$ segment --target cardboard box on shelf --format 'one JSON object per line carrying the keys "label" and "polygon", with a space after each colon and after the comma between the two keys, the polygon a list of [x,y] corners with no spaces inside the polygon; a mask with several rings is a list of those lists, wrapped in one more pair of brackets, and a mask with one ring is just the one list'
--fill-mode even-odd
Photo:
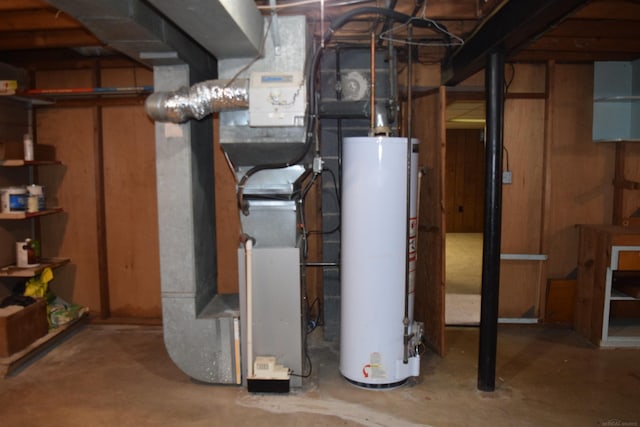
{"label": "cardboard box on shelf", "polygon": [[5,316],[0,313],[0,357],[7,357],[27,347],[35,341],[48,333],[48,326],[46,304],[45,299],[39,299],[37,302]]}

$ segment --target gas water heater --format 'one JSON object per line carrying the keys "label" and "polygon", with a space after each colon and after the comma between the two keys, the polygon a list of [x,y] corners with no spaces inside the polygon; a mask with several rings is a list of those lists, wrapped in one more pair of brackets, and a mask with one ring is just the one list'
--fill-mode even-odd
{"label": "gas water heater", "polygon": [[[410,377],[419,375],[419,356],[417,349],[422,333],[422,326],[413,320],[414,283],[417,229],[417,184],[418,140],[396,137],[350,137],[344,139],[343,148],[341,275],[340,373],[348,380],[356,385],[368,388],[390,388],[401,385]],[[409,145],[412,152],[408,156]]]}

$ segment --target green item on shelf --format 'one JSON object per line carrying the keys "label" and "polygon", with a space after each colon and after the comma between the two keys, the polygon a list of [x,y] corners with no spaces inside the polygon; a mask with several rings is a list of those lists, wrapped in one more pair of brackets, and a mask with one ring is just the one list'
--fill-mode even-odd
{"label": "green item on shelf", "polygon": [[88,310],[83,306],[77,304],[69,303],[60,297],[56,297],[47,307],[50,328],[56,328],[64,325],[80,317]]}

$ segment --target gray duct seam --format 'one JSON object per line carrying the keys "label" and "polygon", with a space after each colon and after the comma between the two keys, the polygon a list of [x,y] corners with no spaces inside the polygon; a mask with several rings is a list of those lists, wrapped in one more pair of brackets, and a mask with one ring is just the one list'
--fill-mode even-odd
{"label": "gray duct seam", "polygon": [[236,79],[234,80],[210,80],[197,83],[189,88],[182,88],[173,92],[155,92],[146,99],[145,106],[147,114],[155,121],[162,122],[183,123],[190,119],[195,119],[199,120],[215,112],[247,109],[249,105],[249,79]]}

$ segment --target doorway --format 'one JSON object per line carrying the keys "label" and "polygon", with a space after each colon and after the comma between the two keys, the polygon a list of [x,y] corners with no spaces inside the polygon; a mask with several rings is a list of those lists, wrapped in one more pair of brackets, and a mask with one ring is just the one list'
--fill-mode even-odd
{"label": "doorway", "polygon": [[480,320],[480,296],[481,290],[484,202],[484,170],[485,166],[484,139],[484,127],[477,128],[447,128],[446,133],[445,189],[446,231],[445,272],[446,276],[445,287],[445,324],[450,325],[478,325]]}

